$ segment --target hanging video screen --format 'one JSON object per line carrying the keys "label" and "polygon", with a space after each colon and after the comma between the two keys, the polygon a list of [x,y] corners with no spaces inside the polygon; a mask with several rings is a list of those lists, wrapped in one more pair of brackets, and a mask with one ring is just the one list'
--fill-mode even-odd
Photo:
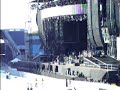
{"label": "hanging video screen", "polygon": [[87,12],[87,5],[85,4],[74,4],[76,5],[72,5],[60,6],[48,8],[41,10],[41,17],[42,19],[50,17],[60,16],[67,15],[71,15],[82,14],[86,14]]}

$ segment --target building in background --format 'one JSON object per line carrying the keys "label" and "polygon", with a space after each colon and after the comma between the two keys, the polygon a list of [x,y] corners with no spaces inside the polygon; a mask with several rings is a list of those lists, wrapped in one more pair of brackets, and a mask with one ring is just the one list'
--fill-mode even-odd
{"label": "building in background", "polygon": [[27,35],[26,30],[22,29],[3,29],[5,30],[1,30],[1,37],[4,41],[4,43],[1,43],[2,53],[3,54],[5,55],[4,58],[5,61],[8,62],[13,59],[19,57],[17,58],[24,59],[25,59],[25,54],[27,49],[26,48],[25,44],[26,38],[26,33]]}

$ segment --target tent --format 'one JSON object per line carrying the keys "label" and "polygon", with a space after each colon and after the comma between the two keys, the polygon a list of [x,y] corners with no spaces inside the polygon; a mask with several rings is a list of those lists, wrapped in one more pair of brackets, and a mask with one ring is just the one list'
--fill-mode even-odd
{"label": "tent", "polygon": [[19,61],[23,61],[17,58],[14,59],[10,61],[10,62],[14,63]]}

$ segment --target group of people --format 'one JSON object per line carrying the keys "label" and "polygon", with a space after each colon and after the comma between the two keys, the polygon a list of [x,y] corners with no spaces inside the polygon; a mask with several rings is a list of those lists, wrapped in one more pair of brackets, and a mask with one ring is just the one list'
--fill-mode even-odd
{"label": "group of people", "polygon": [[33,90],[33,88],[31,83],[29,84],[28,82],[28,85],[27,90]]}
{"label": "group of people", "polygon": [[[28,83],[28,85],[27,90],[33,90],[33,89],[33,84],[32,83]],[[34,82],[35,86],[34,87],[36,87],[37,89],[38,85],[38,81],[36,77],[35,79],[35,84]],[[41,84],[42,88],[43,87],[43,83],[44,81],[42,77]]]}
{"label": "group of people", "polygon": [[62,61],[62,62],[66,64],[67,63],[75,63],[77,60],[77,63],[80,63],[80,61],[83,61],[83,57],[87,57],[90,58],[94,56],[97,56],[99,54],[100,57],[105,56],[105,54],[103,50],[99,51],[97,51],[97,53],[90,50],[84,50],[80,53],[79,51],[79,54],[77,54],[74,52],[70,53],[72,54],[66,55],[57,56],[55,62],[58,63]]}
{"label": "group of people", "polygon": [[95,54],[91,51],[85,50],[82,52],[83,57],[89,57],[89,58],[93,56]]}

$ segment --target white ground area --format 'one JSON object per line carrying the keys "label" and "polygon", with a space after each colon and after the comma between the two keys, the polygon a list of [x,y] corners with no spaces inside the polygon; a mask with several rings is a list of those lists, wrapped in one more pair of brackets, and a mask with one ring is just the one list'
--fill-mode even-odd
{"label": "white ground area", "polygon": [[120,87],[113,85],[106,84],[100,83],[89,82],[83,81],[75,81],[71,80],[71,85],[68,79],[68,87],[66,87],[66,80],[64,79],[58,79],[44,76],[33,74],[23,72],[19,72],[15,70],[14,69],[14,74],[15,72],[20,75],[16,76],[14,75],[10,75],[10,79],[6,79],[6,75],[7,75],[6,71],[2,70],[1,71],[1,90],[29,90],[26,88],[30,87],[28,88],[32,87],[33,89],[31,90],[120,90]]}

